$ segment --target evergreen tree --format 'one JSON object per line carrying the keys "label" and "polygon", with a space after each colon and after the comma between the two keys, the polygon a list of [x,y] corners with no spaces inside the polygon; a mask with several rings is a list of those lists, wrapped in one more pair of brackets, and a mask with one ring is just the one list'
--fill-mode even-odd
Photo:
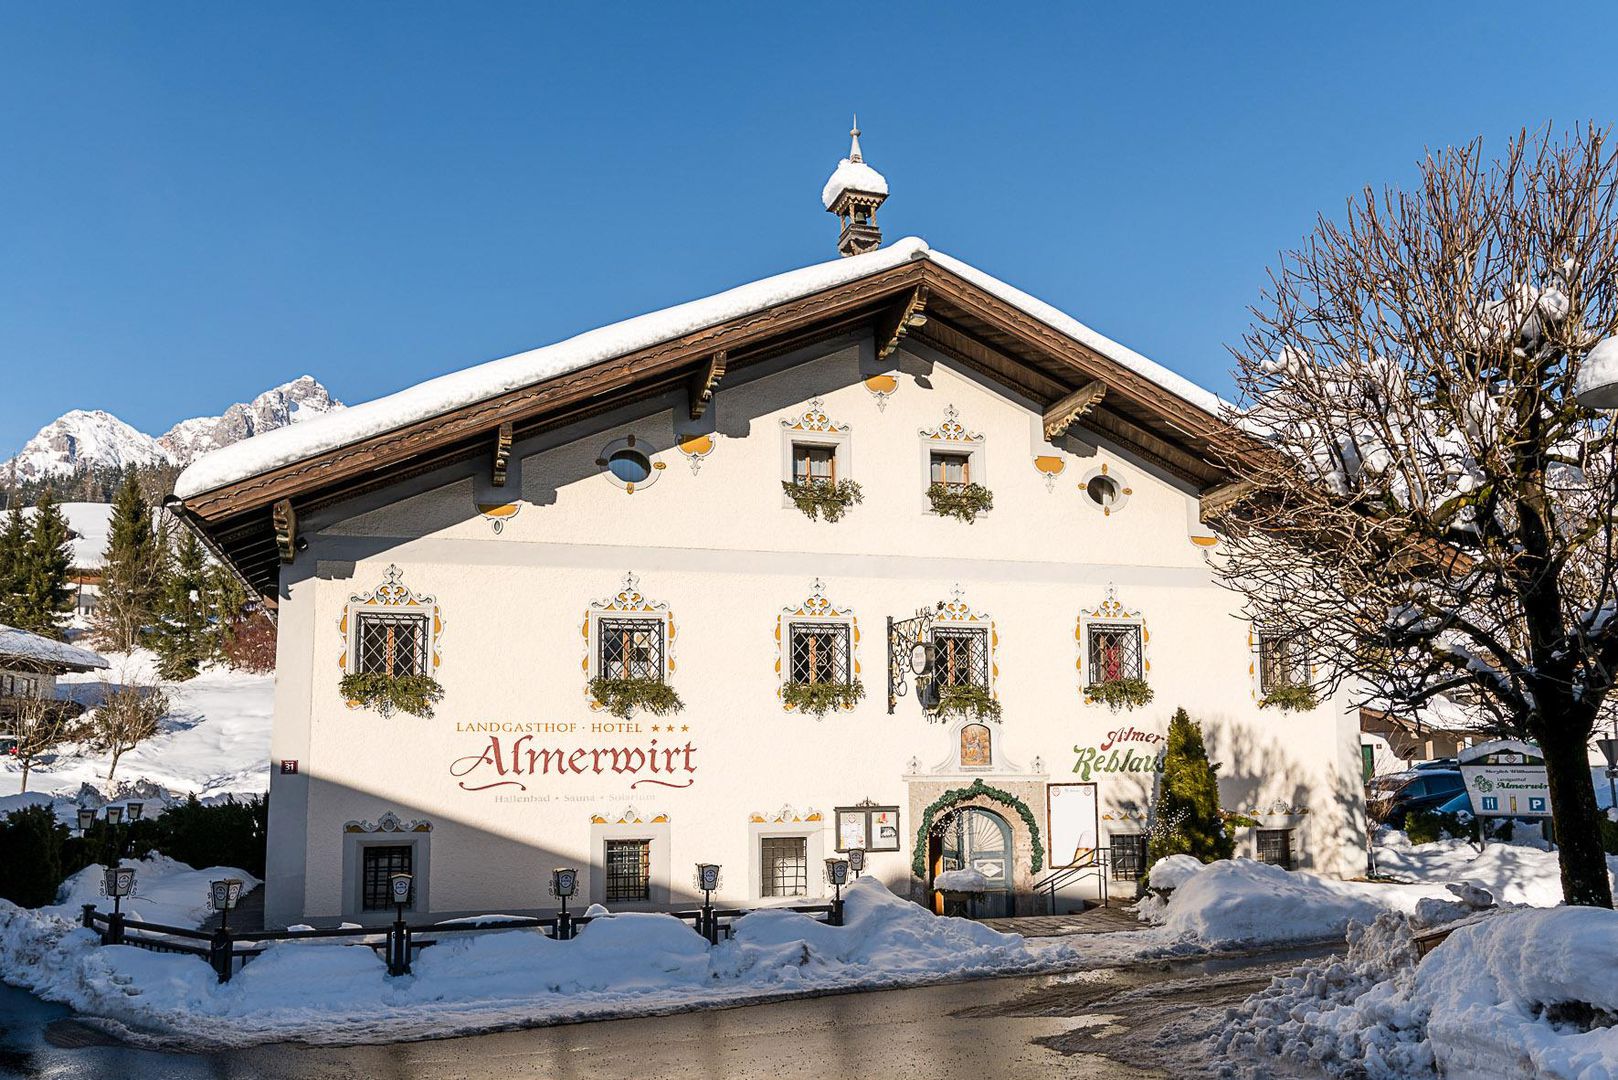
{"label": "evergreen tree", "polygon": [[212,623],[210,656],[224,662],[229,659],[228,650],[248,601],[247,592],[239,580],[229,568],[218,562],[209,563],[204,579],[203,605]]}
{"label": "evergreen tree", "polygon": [[1235,847],[1220,815],[1217,773],[1219,765],[1209,761],[1200,724],[1192,722],[1182,707],[1175,714],[1170,724],[1155,815],[1160,826],[1153,830],[1148,847],[1149,860],[1153,862],[1173,854],[1189,854],[1205,862],[1231,858]]}
{"label": "evergreen tree", "polygon": [[165,680],[178,681],[194,677],[203,663],[210,658],[215,648],[207,600],[209,571],[204,549],[190,529],[181,529],[179,542],[174,548],[172,561],[165,576],[165,586],[153,645],[159,656],[159,672]]}
{"label": "evergreen tree", "polygon": [[0,531],[0,624],[14,625],[16,620],[22,570],[30,540],[30,524],[20,507],[6,513],[4,527]]}
{"label": "evergreen tree", "polygon": [[100,599],[95,620],[97,635],[107,648],[128,652],[141,643],[146,628],[153,621],[162,591],[161,571],[162,561],[153,530],[152,514],[135,475],[130,472],[114,501],[108,545],[104,562]]}
{"label": "evergreen tree", "polygon": [[16,570],[12,625],[49,637],[62,637],[62,614],[70,601],[69,572],[71,567],[70,530],[51,490],[47,488],[42,493],[29,526],[27,542]]}

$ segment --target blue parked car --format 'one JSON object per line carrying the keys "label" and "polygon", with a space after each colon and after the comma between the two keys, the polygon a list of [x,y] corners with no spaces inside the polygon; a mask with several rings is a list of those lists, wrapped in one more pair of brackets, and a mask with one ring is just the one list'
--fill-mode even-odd
{"label": "blue parked car", "polygon": [[1464,781],[1458,769],[1441,766],[1417,769],[1391,776],[1374,778],[1368,787],[1367,809],[1373,820],[1380,821],[1396,829],[1404,829],[1406,816],[1413,811],[1442,810],[1459,799],[1458,808],[1467,809]]}

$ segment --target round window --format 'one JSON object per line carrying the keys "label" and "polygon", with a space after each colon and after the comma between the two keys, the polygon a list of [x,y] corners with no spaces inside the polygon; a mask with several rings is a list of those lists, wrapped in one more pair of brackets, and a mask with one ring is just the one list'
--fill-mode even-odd
{"label": "round window", "polygon": [[1090,479],[1086,486],[1087,495],[1094,503],[1103,508],[1110,508],[1116,503],[1119,492],[1117,483],[1109,477],[1104,475],[1098,475]]}
{"label": "round window", "polygon": [[648,457],[638,450],[626,447],[611,454],[607,462],[607,467],[617,479],[627,484],[638,484],[643,482],[652,474],[652,464]]}

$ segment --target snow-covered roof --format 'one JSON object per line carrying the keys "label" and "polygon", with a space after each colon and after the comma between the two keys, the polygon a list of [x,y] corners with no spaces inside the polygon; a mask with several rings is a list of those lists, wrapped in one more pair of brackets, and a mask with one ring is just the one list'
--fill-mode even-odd
{"label": "snow-covered roof", "polygon": [[[69,502],[58,504],[72,534],[70,545],[73,568],[84,570],[100,569],[103,564],[111,526],[112,508],[110,503]],[[27,507],[20,510],[26,518],[31,518],[37,512],[35,507]],[[4,524],[6,512],[0,512],[0,527]]]}
{"label": "snow-covered roof", "polygon": [[399,392],[300,424],[274,430],[211,452],[189,466],[176,481],[175,494],[183,500],[321,454],[700,330],[887,271],[914,260],[931,260],[1059,332],[1126,367],[1197,408],[1216,414],[1221,406],[1218,396],[1092,329],[1055,308],[967,264],[931,248],[921,238],[909,237],[876,251],[812,265],[590,331],[557,343],[444,375]]}
{"label": "snow-covered roof", "polygon": [[72,670],[104,669],[109,667],[109,662],[94,652],[0,623],[0,664],[9,658],[20,658],[30,662]]}
{"label": "snow-covered roof", "polygon": [[825,184],[822,194],[823,206],[829,209],[844,190],[852,190],[885,196],[890,192],[885,177],[863,161],[852,160],[844,157]]}

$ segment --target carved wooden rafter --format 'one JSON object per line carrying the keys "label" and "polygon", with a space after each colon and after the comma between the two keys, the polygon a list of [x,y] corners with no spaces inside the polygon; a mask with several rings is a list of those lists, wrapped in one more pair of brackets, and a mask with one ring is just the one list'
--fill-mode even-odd
{"label": "carved wooden rafter", "polygon": [[509,420],[501,424],[497,430],[493,458],[491,477],[492,484],[497,487],[504,487],[507,479],[509,457],[511,453],[513,438],[513,425]]}
{"label": "carved wooden rafter", "polygon": [[1257,486],[1250,481],[1238,480],[1211,488],[1200,496],[1199,505],[1199,519],[1205,523],[1211,518],[1228,509],[1257,491]]}
{"label": "carved wooden rafter", "polygon": [[928,286],[924,284],[917,286],[902,303],[896,305],[879,317],[876,331],[877,357],[879,361],[886,360],[896,349],[906,334],[927,324],[926,306],[929,294]]}
{"label": "carved wooden rafter", "polygon": [[289,499],[282,499],[272,505],[272,522],[275,534],[277,550],[282,563],[293,563],[296,553],[296,513]]}
{"label": "carved wooden rafter", "polygon": [[727,350],[719,350],[710,355],[705,365],[691,380],[689,392],[689,418],[694,421],[701,418],[726,372],[729,354]]}
{"label": "carved wooden rafter", "polygon": [[1043,424],[1044,436],[1047,441],[1053,441],[1067,431],[1076,421],[1100,402],[1107,392],[1107,386],[1099,380],[1094,380],[1050,405],[1043,413]]}

